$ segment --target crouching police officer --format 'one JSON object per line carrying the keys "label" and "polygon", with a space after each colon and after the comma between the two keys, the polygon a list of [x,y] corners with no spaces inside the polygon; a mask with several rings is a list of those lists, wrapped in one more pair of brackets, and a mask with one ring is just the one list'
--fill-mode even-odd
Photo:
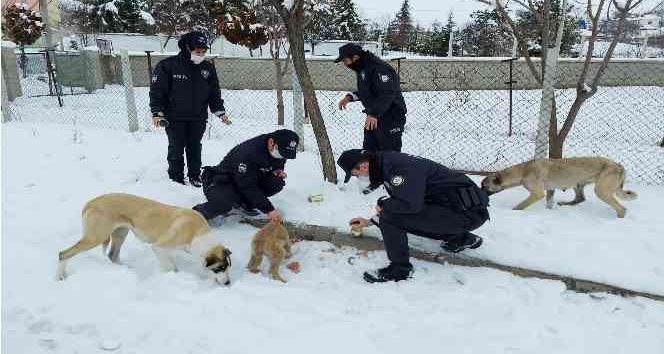
{"label": "crouching police officer", "polygon": [[203,168],[202,178],[204,194],[207,198],[207,202],[193,206],[194,210],[198,211],[209,221],[220,215],[229,215],[232,209],[236,207],[244,215],[258,215],[256,209],[265,214],[273,221],[280,221],[282,217],[267,198],[276,194],[283,189],[287,175],[284,170],[286,159],[295,159],[299,140],[296,133],[290,130],[282,129],[250,139],[234,147],[217,166],[211,167],[207,166]]}
{"label": "crouching police officer", "polygon": [[213,63],[204,60],[208,48],[206,36],[202,32],[194,31],[182,36],[178,43],[181,52],[176,56],[167,58],[159,62],[154,71],[150,88],[150,105],[155,127],[164,126],[168,137],[168,174],[170,179],[178,183],[184,184],[184,164],[183,153],[186,153],[189,183],[197,188],[201,186],[200,174],[201,166],[201,141],[205,131],[208,114],[208,108],[226,124],[230,124],[221,98],[218,77]]}
{"label": "crouching police officer", "polygon": [[488,207],[488,196],[472,180],[462,173],[451,170],[431,160],[397,152],[369,152],[357,149],[344,151],[338,159],[338,164],[346,172],[345,183],[353,176],[360,177],[368,176],[372,183],[384,184],[389,195],[378,200],[376,208],[377,214],[370,220],[360,217],[352,219],[351,223],[366,227],[371,222],[380,228],[388,258],[391,263],[387,267],[364,273],[364,279],[369,282],[399,281],[409,278],[414,268],[409,261],[409,249],[406,233],[443,241],[441,247],[447,251],[456,253],[468,248],[475,249],[482,245],[482,238],[470,232],[479,227],[489,218]]}

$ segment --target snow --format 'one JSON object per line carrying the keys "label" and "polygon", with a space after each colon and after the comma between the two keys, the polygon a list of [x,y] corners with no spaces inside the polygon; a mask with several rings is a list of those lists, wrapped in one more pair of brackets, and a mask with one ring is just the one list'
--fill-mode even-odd
{"label": "snow", "polygon": [[145,11],[141,10],[140,13],[141,18],[149,25],[154,25],[155,23],[155,21],[152,15],[149,13]]}
{"label": "snow", "polygon": [[[329,353],[348,352],[381,353],[423,352],[443,348],[449,352],[628,353],[661,353],[664,349],[664,304],[655,301],[601,294],[591,296],[569,292],[559,282],[520,278],[493,270],[447,266],[415,261],[415,279],[394,284],[368,285],[361,280],[362,271],[386,264],[383,251],[365,254],[349,248],[337,249],[326,243],[296,242],[293,259],[303,266],[297,275],[282,266],[280,272],[289,281],[285,285],[267,278],[265,263],[261,275],[245,271],[253,229],[230,218],[215,232],[233,252],[232,286],[219,287],[203,277],[189,254],[178,254],[179,273],[160,273],[150,248],[130,235],[120,256],[123,265],[112,265],[96,248],[73,258],[69,265],[70,278],[60,283],[54,280],[57,252],[76,241],[80,232],[80,209],[86,200],[105,192],[124,191],[187,207],[204,200],[199,189],[168,183],[165,171],[166,137],[161,133],[144,132],[132,134],[114,130],[35,123],[2,124],[3,314],[3,350],[8,353],[93,353],[111,349],[118,353],[240,353],[273,351],[295,353]],[[527,260],[551,271],[565,271],[578,275],[599,274],[613,282],[662,292],[664,271],[661,267],[662,233],[661,216],[655,211],[664,195],[664,187],[629,186],[640,193],[640,199],[629,204],[626,220],[616,220],[606,206],[592,199],[580,207],[545,211],[541,206],[522,212],[508,210],[524,192],[506,192],[493,200],[491,222],[479,230],[487,243],[472,255]],[[287,164],[288,185],[273,201],[289,220],[342,226],[350,215],[364,214],[377,196],[361,196],[354,181],[343,191],[321,182],[315,155],[307,151]],[[204,164],[216,163],[233,145],[230,140],[204,139]],[[319,204],[308,204],[306,194],[321,190],[326,198]],[[426,242],[411,237],[411,242],[427,247]]]}

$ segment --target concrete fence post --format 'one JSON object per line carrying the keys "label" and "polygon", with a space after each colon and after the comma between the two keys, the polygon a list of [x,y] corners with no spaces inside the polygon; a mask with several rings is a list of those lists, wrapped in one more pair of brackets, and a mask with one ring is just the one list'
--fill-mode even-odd
{"label": "concrete fence post", "polygon": [[12,121],[12,109],[9,102],[6,87],[3,87],[1,94],[2,94],[1,111],[2,109],[2,123],[6,123]]}
{"label": "concrete fence post", "polygon": [[83,72],[84,80],[84,87],[88,93],[94,93],[95,90],[104,86],[99,82],[97,73],[99,68],[98,69],[99,56],[98,52],[94,50],[89,50],[85,49],[80,52],[82,58],[84,70]]}
{"label": "concrete fence post", "polygon": [[125,98],[127,110],[128,126],[130,132],[135,132],[139,130],[136,105],[135,100],[135,95],[129,56],[127,50],[120,50],[121,57],[122,77],[123,85],[125,89]]}
{"label": "concrete fence post", "polygon": [[295,70],[293,68],[292,73],[292,86],[293,108],[293,122],[294,130],[297,134],[300,140],[300,143],[298,148],[299,152],[304,150],[304,131],[303,127],[305,118],[304,107],[303,103],[304,99],[303,93]]}
{"label": "concrete fence post", "polygon": [[1,51],[2,91],[7,93],[8,101],[12,101],[17,97],[22,96],[22,91],[21,82],[19,77],[18,68],[15,51],[15,46],[9,45],[4,45],[4,42]]}

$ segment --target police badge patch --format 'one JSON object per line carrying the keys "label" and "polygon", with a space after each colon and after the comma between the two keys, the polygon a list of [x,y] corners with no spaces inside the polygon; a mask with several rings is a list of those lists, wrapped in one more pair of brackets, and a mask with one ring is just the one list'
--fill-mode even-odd
{"label": "police badge patch", "polygon": [[151,82],[153,83],[157,82],[158,78],[157,75],[153,75],[151,78]]}
{"label": "police badge patch", "polygon": [[201,70],[201,76],[205,79],[206,79],[210,76],[210,72],[207,70]]}
{"label": "police badge patch", "polygon": [[395,187],[401,185],[404,181],[404,180],[403,176],[397,175],[396,175],[391,179],[390,183]]}
{"label": "police badge patch", "polygon": [[243,174],[246,173],[247,167],[245,163],[240,163],[238,166],[238,172]]}
{"label": "police badge patch", "polygon": [[383,82],[388,82],[390,79],[389,75],[385,74],[381,74],[380,76],[380,80]]}

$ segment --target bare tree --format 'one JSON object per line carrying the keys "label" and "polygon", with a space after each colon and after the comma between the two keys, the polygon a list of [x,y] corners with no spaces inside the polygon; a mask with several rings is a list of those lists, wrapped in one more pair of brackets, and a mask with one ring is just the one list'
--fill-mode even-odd
{"label": "bare tree", "polygon": [[[287,33],[285,25],[279,14],[274,7],[269,5],[264,7],[260,2],[257,7],[258,17],[258,21],[264,25],[268,40],[271,59],[272,57],[275,69],[275,85],[276,89],[278,118],[277,125],[285,125],[284,101],[283,97],[284,79],[290,61],[291,55],[290,49],[287,44]],[[285,51],[285,60],[281,57]]]}
{"label": "bare tree", "polygon": [[[591,35],[589,39],[583,67],[576,84],[576,97],[564,120],[562,127],[558,130],[555,96],[551,97],[553,108],[549,115],[549,125],[548,130],[549,140],[548,149],[550,158],[562,158],[564,143],[574,124],[576,118],[583,104],[597,92],[600,79],[603,75],[618,43],[623,37],[627,16],[644,0],[626,0],[622,6],[615,0],[600,0],[594,8],[592,0],[586,0],[586,15],[591,23]],[[494,5],[507,29],[514,35],[517,40],[519,52],[524,57],[530,72],[539,85],[543,85],[545,74],[546,50],[542,50],[541,71],[537,70],[528,51],[528,45],[523,34],[519,32],[513,20],[509,16],[502,0],[477,0],[488,5]],[[591,74],[591,61],[600,30],[600,17],[605,6],[610,1],[615,9],[616,25],[611,38],[609,47],[596,71]],[[517,4],[534,13],[537,19],[537,25],[541,35],[543,48],[547,48],[559,43],[553,43],[553,34],[559,32],[552,25],[549,17],[552,0],[543,0],[542,11],[537,11],[535,4],[532,0],[512,0]]]}
{"label": "bare tree", "polygon": [[272,4],[279,13],[286,26],[287,33],[293,65],[303,91],[306,110],[309,114],[312,126],[317,142],[320,153],[324,179],[332,183],[337,183],[337,177],[334,157],[319,106],[312,81],[305,61],[304,40],[304,29],[307,23],[307,12],[304,8],[309,6],[306,0],[292,0],[292,6],[288,9],[284,4],[284,0],[268,0]]}

